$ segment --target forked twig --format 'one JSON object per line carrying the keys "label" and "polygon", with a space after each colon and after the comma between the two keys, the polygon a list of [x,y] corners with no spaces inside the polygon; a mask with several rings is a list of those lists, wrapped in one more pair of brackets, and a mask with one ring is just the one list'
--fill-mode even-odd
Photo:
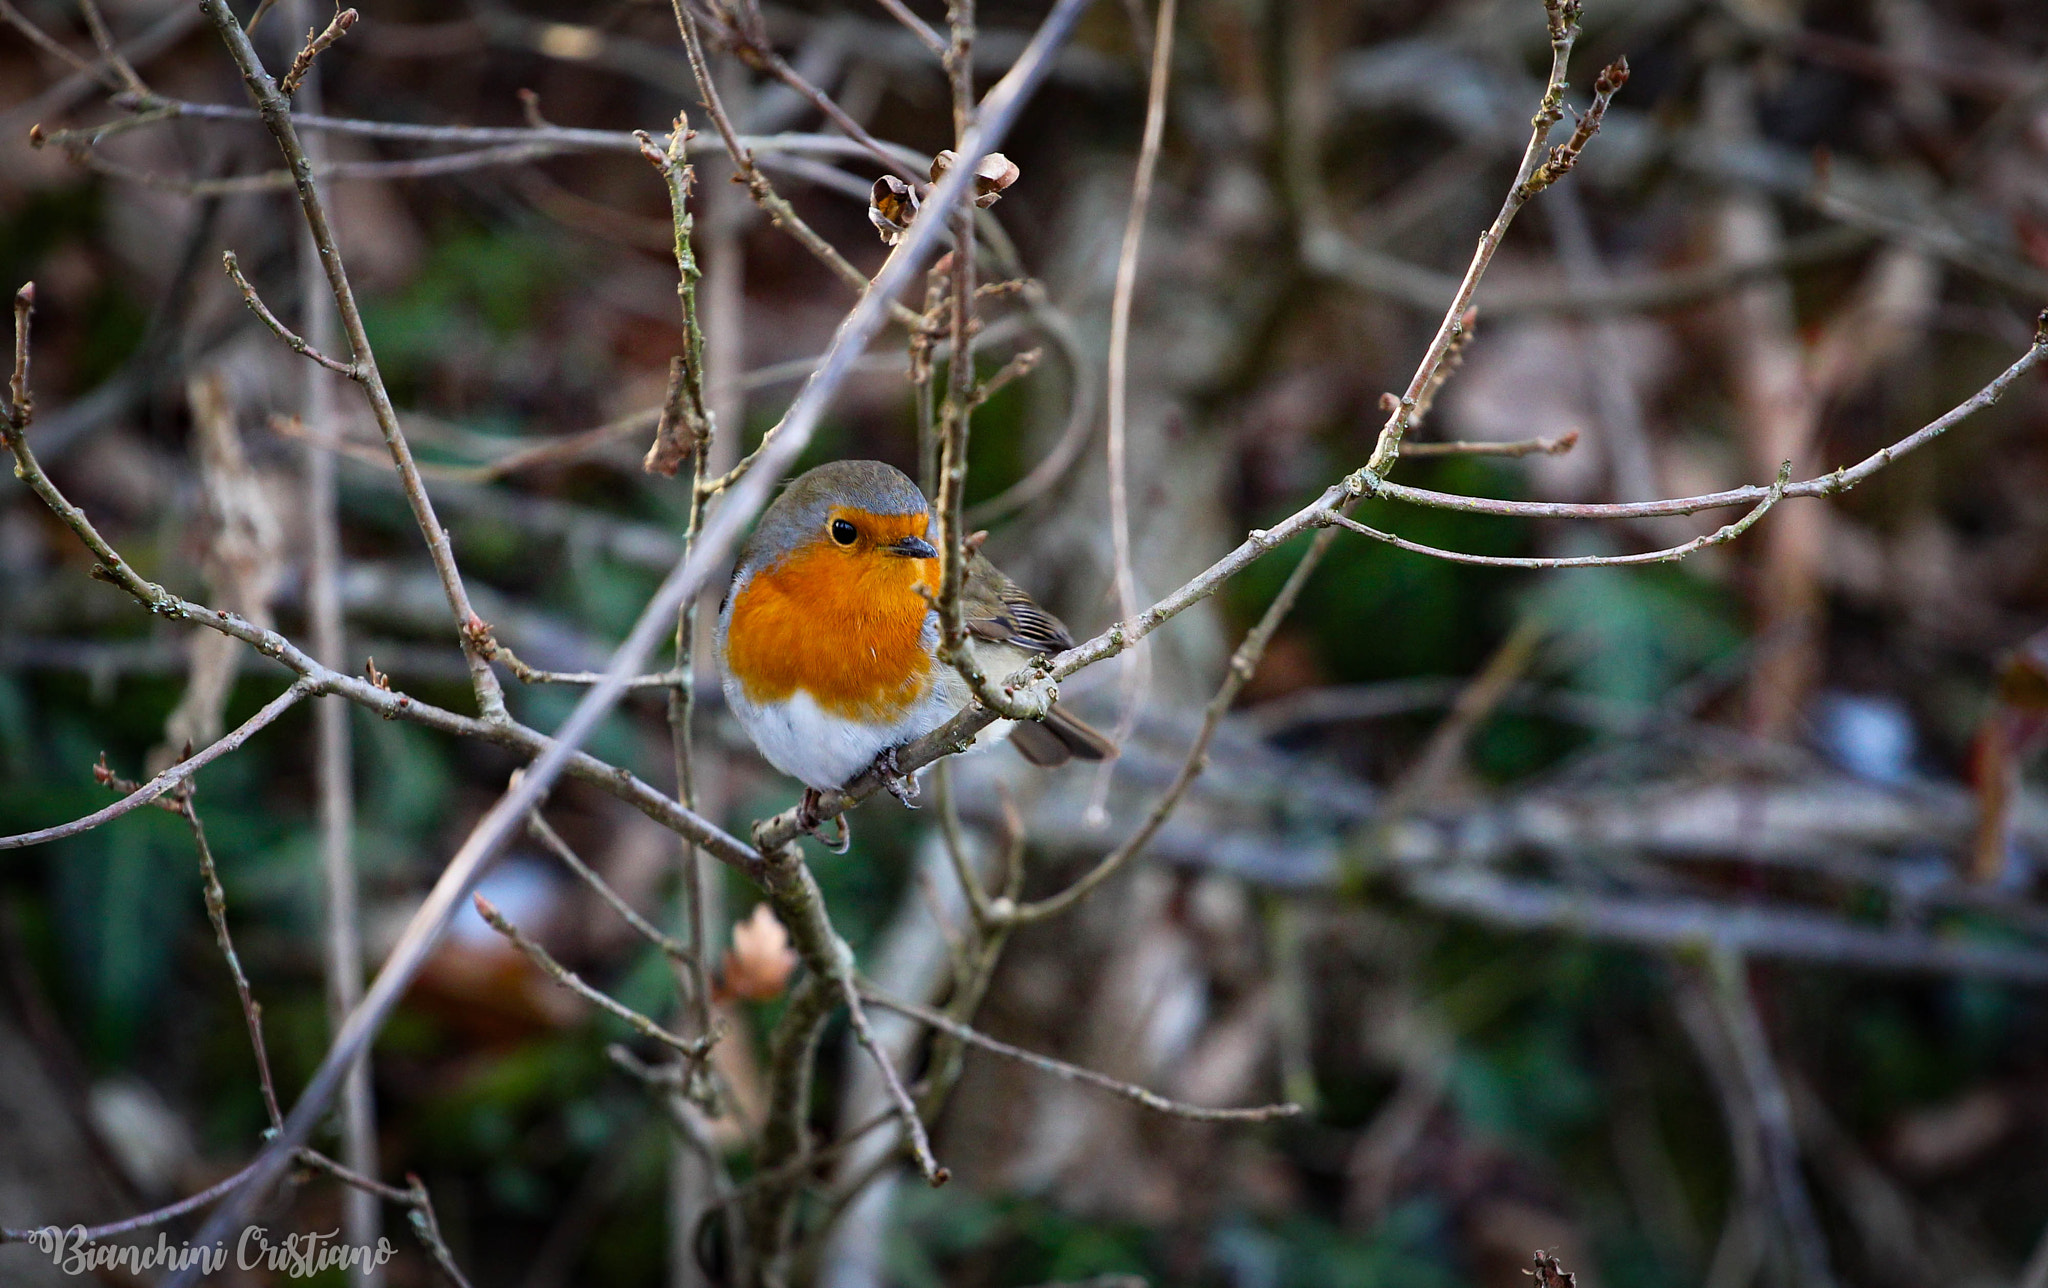
{"label": "forked twig", "polygon": [[1540,557],[1492,556],[1442,550],[1369,527],[1340,512],[1329,515],[1327,522],[1404,550],[1460,564],[1533,569],[1637,566],[1678,561],[1709,547],[1727,543],[1746,532],[1784,497],[1793,465],[1788,461],[1782,463],[1777,478],[1754,508],[1736,520],[1712,532],[1666,549],[1634,554],[1610,556]]}
{"label": "forked twig", "polygon": [[279,91],[287,97],[294,95],[310,71],[316,58],[340,39],[359,20],[359,14],[353,7],[339,11],[325,29],[316,33],[309,31],[307,43],[294,59],[286,74],[279,84]]}
{"label": "forked twig", "polygon": [[205,748],[176,763],[119,800],[85,816],[66,823],[11,836],[0,836],[0,850],[23,848],[80,835],[183,788],[204,767],[242,746],[247,740],[316,690],[313,684],[301,678],[240,725]]}
{"label": "forked twig", "polygon": [[306,224],[318,248],[361,387],[400,474],[401,486],[428,549],[452,612],[481,716],[488,721],[507,719],[502,690],[482,643],[488,635],[473,608],[448,536],[428,496],[380,372],[309,160],[299,139],[285,99],[265,71],[249,37],[224,0],[201,0],[201,6],[225,43],[267,127],[293,173]]}
{"label": "forked twig", "polygon": [[327,369],[352,380],[361,381],[364,373],[358,364],[341,362],[321,352],[293,331],[273,314],[241,271],[236,253],[227,250],[223,255],[224,268],[239,290],[247,306],[279,339],[296,352]]}
{"label": "forked twig", "polygon": [[[1520,208],[1556,176],[1536,180],[1550,158],[1545,146],[1550,130],[1562,116],[1569,58],[1578,34],[1581,0],[1545,0],[1551,37],[1552,61],[1545,91],[1532,122],[1532,131],[1514,182],[1494,221],[1484,232],[1455,295],[1405,394],[1398,400],[1383,427],[1364,473],[1382,480],[1398,456],[1403,437],[1411,427],[1425,390],[1464,332],[1474,292]],[[1600,119],[1590,111],[1580,121],[1586,137],[1572,136],[1582,150]],[[1609,98],[1626,78],[1626,64],[1617,64],[1618,75],[1608,93]]]}

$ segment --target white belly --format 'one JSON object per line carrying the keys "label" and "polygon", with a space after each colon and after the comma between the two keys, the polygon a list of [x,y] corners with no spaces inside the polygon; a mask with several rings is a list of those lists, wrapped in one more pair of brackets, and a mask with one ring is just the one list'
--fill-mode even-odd
{"label": "white belly", "polygon": [[867,768],[883,751],[909,742],[939,727],[960,708],[950,701],[940,685],[888,726],[857,722],[825,711],[808,692],[798,690],[787,702],[757,705],[747,699],[740,685],[727,676],[725,686],[729,705],[763,756],[779,770],[820,791],[840,787]]}

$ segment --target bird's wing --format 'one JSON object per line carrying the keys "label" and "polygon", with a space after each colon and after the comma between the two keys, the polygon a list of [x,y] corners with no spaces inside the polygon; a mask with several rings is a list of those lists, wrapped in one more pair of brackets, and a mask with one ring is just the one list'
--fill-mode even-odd
{"label": "bird's wing", "polygon": [[963,597],[969,633],[978,640],[1036,653],[1056,653],[1072,647],[1074,642],[1064,624],[1033,601],[1025,592],[978,552],[970,557]]}

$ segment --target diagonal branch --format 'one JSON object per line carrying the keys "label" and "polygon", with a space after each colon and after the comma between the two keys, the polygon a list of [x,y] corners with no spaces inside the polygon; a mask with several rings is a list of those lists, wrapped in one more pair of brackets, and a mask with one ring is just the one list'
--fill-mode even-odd
{"label": "diagonal branch", "polygon": [[345,363],[329,357],[293,331],[273,314],[241,271],[235,252],[228,251],[222,256],[225,270],[240,291],[247,306],[271,331],[291,349],[326,369],[353,380],[360,381],[363,377],[360,367],[354,363]]}
{"label": "diagonal branch", "polygon": [[[716,26],[727,47],[748,65],[774,76],[810,102],[850,139],[860,145],[889,172],[906,169],[896,151],[883,144],[827,94],[807,80],[784,60],[755,23],[735,22],[719,5],[701,5],[702,11]],[[681,0],[674,0],[680,21],[686,17]],[[915,185],[917,177],[913,171],[907,175]]]}
{"label": "diagonal branch", "polygon": [[[1493,223],[1484,231],[1456,294],[1408,388],[1387,419],[1364,472],[1377,479],[1385,477],[1397,458],[1403,436],[1412,427],[1423,392],[1463,333],[1474,293],[1515,216],[1526,202],[1563,171],[1552,166],[1570,167],[1546,151],[1548,133],[1562,116],[1569,58],[1577,37],[1582,0],[1545,0],[1551,34],[1552,62],[1545,92],[1532,122],[1532,131],[1514,182]],[[1619,61],[1602,72],[1600,110],[1627,79],[1626,61]],[[1585,138],[1574,132],[1568,156],[1574,160],[1599,124],[1599,115],[1590,110],[1580,121]]]}
{"label": "diagonal branch", "polygon": [[181,789],[205,766],[235,750],[315,690],[315,685],[301,678],[251,716],[247,721],[205,748],[169,768],[114,803],[71,822],[16,835],[0,837],[0,850],[23,848],[80,835]]}
{"label": "diagonal branch", "polygon": [[192,835],[200,862],[205,906],[219,948],[230,970],[249,1034],[258,1072],[261,1095],[273,1130],[281,1125],[282,1117],[270,1068],[262,1024],[262,1012],[234,946],[227,921],[225,892],[219,880],[215,860],[202,823],[193,802],[191,790],[180,792],[178,802],[179,810]]}
{"label": "diagonal branch", "polygon": [[[255,1190],[264,1189],[288,1165],[290,1153],[323,1116],[345,1072],[375,1035],[488,862],[577,756],[582,742],[617,701],[659,639],[671,631],[678,606],[703,588],[729,555],[742,529],[765,504],[776,482],[807,446],[833,396],[886,318],[885,305],[909,280],[939,239],[943,219],[920,217],[896,246],[869,290],[841,323],[825,358],[785,415],[779,435],[708,520],[694,546],[659,587],[612,659],[604,679],[587,692],[534,763],[473,828],[392,950],[372,987],[332,1043],[260,1164]],[[978,157],[993,149],[1007,132],[1082,12],[1088,0],[1058,0],[1023,53],[983,99],[962,157]],[[691,836],[716,836],[729,846],[720,856],[750,865],[761,857],[664,797],[660,805],[693,822]],[[972,164],[952,168],[935,187],[934,203],[941,212],[959,203],[976,178]],[[222,1239],[247,1210],[249,1191],[242,1191],[212,1215],[196,1241]],[[247,50],[247,40],[219,0],[205,0],[210,14],[218,11],[229,40]],[[180,1270],[167,1281],[166,1288],[192,1288],[194,1274]],[[825,944],[798,945],[822,952]]]}
{"label": "diagonal branch", "polygon": [[849,1022],[857,1040],[877,1068],[896,1116],[904,1126],[913,1158],[924,1177],[934,1187],[943,1185],[950,1177],[949,1170],[939,1165],[933,1155],[927,1130],[918,1107],[909,1095],[887,1051],[876,1039],[863,1006],[863,995],[849,970],[839,981],[842,994],[848,1008]]}
{"label": "diagonal branch", "polygon": [[889,997],[864,986],[860,995],[875,1006],[902,1014],[969,1044],[1044,1071],[1062,1079],[1100,1088],[1160,1113],[1200,1122],[1259,1122],[1298,1116],[1301,1106],[1286,1102],[1247,1108],[1210,1108],[1171,1100],[1146,1089],[1088,1069],[1020,1048],[993,1038],[940,1012],[918,1004]]}
{"label": "diagonal branch", "polygon": [[[868,278],[823,237],[806,223],[763,173],[746,141],[736,132],[708,66],[692,13],[684,7],[683,0],[673,0],[678,26],[706,111],[723,143],[736,172],[754,200],[777,228],[781,228],[857,293],[864,295],[871,285]],[[914,328],[920,319],[905,306],[892,303],[891,314],[899,322]],[[727,486],[733,474],[705,483],[707,496]],[[745,461],[733,473],[745,467]]]}
{"label": "diagonal branch", "polygon": [[663,1028],[645,1015],[625,1005],[589,984],[555,960],[546,950],[509,922],[489,900],[478,893],[472,896],[475,909],[491,927],[510,942],[556,982],[622,1021],[642,1035],[672,1048],[691,1060],[702,1060],[720,1036],[715,1030],[694,1039],[685,1039]]}
{"label": "diagonal branch", "polygon": [[903,0],[878,0],[884,9],[912,32],[927,49],[944,61],[948,55],[947,41],[925,21],[909,9]]}
{"label": "diagonal branch", "polygon": [[362,387],[374,417],[399,470],[401,485],[425,540],[455,619],[480,714],[488,721],[508,718],[500,685],[486,652],[487,628],[472,607],[447,534],[433,508],[378,368],[312,168],[294,127],[287,102],[264,68],[247,34],[224,0],[202,0],[202,9],[215,26],[237,66],[265,124],[293,172],[302,209],[326,271]]}
{"label": "diagonal branch", "polygon": [[1173,781],[1138,828],[1088,872],[1059,893],[1028,904],[992,907],[990,919],[1019,925],[1045,919],[1067,910],[1112,876],[1148,845],[1167,821],[1207,763],[1207,751],[1220,724],[1253,674],[1269,643],[1333,542],[1335,532],[1320,532],[1258,622],[1244,638],[1230,660],[1224,680],[1205,710],[1202,724]]}

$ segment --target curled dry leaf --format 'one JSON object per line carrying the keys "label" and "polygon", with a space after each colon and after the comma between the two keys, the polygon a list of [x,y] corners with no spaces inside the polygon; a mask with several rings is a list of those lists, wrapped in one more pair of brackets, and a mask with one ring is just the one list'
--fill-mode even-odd
{"label": "curled dry leaf", "polygon": [[[976,168],[976,205],[983,208],[991,206],[999,199],[1003,191],[1013,184],[1021,173],[1018,166],[1001,153],[988,153]],[[934,158],[930,172],[932,182],[937,183],[957,159],[956,153],[949,149],[940,151]]]}
{"label": "curled dry leaf", "polygon": [[757,904],[749,918],[735,925],[732,932],[733,946],[725,955],[722,974],[726,995],[752,1001],[769,1001],[781,995],[797,962],[797,955],[790,946],[788,932],[766,903]]}
{"label": "curled dry leaf", "polygon": [[885,175],[876,180],[872,188],[869,217],[886,245],[897,245],[918,212],[919,204],[916,192],[909,184],[893,175]]}

